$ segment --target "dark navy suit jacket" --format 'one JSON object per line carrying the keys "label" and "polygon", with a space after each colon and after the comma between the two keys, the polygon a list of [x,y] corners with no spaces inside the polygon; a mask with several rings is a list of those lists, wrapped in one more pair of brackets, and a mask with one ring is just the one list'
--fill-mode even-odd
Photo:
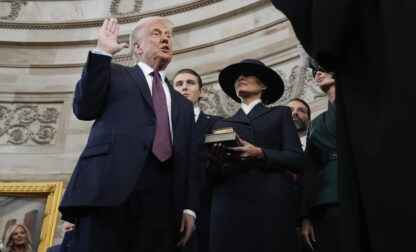
{"label": "dark navy suit jacket", "polygon": [[201,188],[200,203],[200,212],[197,221],[199,233],[208,234],[209,220],[209,216],[211,204],[212,190],[211,186],[208,181],[206,175],[206,171],[208,164],[208,149],[204,143],[206,134],[212,133],[212,128],[214,123],[223,117],[208,115],[201,111],[197,121],[196,120],[195,133],[196,141],[198,153],[198,162],[199,184]]}
{"label": "dark navy suit jacket", "polygon": [[196,231],[186,245],[181,251],[184,252],[194,252],[196,251],[201,252],[208,251],[208,242],[210,213],[212,194],[212,188],[206,176],[206,171],[208,164],[208,149],[204,143],[205,139],[205,135],[212,132],[213,123],[223,118],[218,116],[207,115],[201,111],[195,125],[194,139],[197,152],[194,161],[197,163],[192,167],[197,167],[198,173],[198,182],[200,193],[199,200],[199,209],[198,216],[196,220]]}
{"label": "dark navy suit jacket", "polygon": [[[80,215],[91,207],[102,206],[115,206],[121,204],[131,193],[137,182],[146,160],[151,153],[152,142],[156,125],[156,118],[150,91],[144,75],[140,68],[136,65],[132,68],[112,63],[110,57],[90,53],[82,74],[81,79],[76,86],[73,104],[73,113],[81,120],[95,120],[90,133],[87,144],[79,159],[64,195],[59,209],[63,214],[63,219]],[[189,167],[192,148],[191,146],[194,122],[194,115],[192,103],[177,92],[168,84],[171,95],[171,115],[173,131],[173,161],[175,190],[174,195],[177,221],[180,221],[183,209],[197,210],[196,171]]]}
{"label": "dark navy suit jacket", "polygon": [[281,251],[290,252],[296,250],[296,214],[295,210],[296,196],[296,185],[289,171],[300,173],[304,168],[305,161],[300,141],[291,116],[291,108],[284,106],[279,106],[268,108],[261,104],[257,104],[247,116],[241,109],[232,117],[218,121],[214,125],[214,129],[231,127],[236,131],[240,138],[262,149],[266,158],[262,161],[248,160],[226,162],[222,169],[208,174],[217,174],[219,179],[214,187],[211,212],[210,241],[210,251],[214,252],[231,251]]}

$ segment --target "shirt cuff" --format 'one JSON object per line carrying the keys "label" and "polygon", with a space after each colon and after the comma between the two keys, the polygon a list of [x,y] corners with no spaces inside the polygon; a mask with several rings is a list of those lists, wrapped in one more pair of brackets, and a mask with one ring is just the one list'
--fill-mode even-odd
{"label": "shirt cuff", "polygon": [[112,57],[112,55],[108,53],[98,49],[96,49],[95,48],[91,50],[92,53],[106,56]]}
{"label": "shirt cuff", "polygon": [[185,213],[190,215],[194,217],[195,220],[196,218],[196,213],[192,210],[188,209],[184,209],[186,210],[183,210],[184,215]]}

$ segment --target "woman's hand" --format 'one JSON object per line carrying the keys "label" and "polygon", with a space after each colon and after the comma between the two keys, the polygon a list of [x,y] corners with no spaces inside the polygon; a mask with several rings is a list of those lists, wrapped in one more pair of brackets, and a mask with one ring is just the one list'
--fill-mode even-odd
{"label": "woman's hand", "polygon": [[225,146],[226,145],[224,145],[220,143],[214,143],[211,149],[209,150],[208,155],[209,158],[211,162],[223,163],[230,155]]}
{"label": "woman's hand", "polygon": [[226,149],[238,152],[240,152],[240,156],[241,160],[252,159],[259,159],[261,160],[265,158],[264,154],[262,149],[251,144],[241,139],[240,138],[240,142],[241,142],[243,146],[239,147],[229,147]]}
{"label": "woman's hand", "polygon": [[302,237],[304,238],[305,242],[309,248],[313,251],[314,251],[314,248],[311,242],[316,243],[315,235],[314,232],[314,228],[310,220],[311,219],[303,219],[302,222],[302,230],[301,228]]}

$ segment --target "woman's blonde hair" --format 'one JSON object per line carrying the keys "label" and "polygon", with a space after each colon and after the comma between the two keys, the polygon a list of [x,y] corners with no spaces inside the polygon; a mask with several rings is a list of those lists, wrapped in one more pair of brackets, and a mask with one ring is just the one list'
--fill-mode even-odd
{"label": "woman's blonde hair", "polygon": [[21,224],[17,224],[12,226],[7,230],[6,236],[5,249],[2,251],[7,252],[13,252],[13,244],[12,237],[13,233],[18,227],[22,227],[25,231],[26,235],[25,242],[25,252],[33,252],[33,250],[31,246],[31,237],[30,233],[28,229],[25,225]]}

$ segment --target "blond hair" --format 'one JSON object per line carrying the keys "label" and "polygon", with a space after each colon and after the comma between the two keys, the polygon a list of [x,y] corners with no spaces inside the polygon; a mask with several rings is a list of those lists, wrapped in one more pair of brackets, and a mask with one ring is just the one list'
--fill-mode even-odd
{"label": "blond hair", "polygon": [[17,224],[12,226],[7,230],[6,237],[6,239],[4,252],[12,252],[14,251],[13,246],[12,236],[14,231],[19,227],[22,227],[25,231],[26,235],[25,242],[25,252],[33,252],[33,250],[31,246],[31,237],[30,233],[28,229],[25,225],[21,224]]}
{"label": "blond hair", "polygon": [[131,51],[131,53],[134,63],[136,63],[140,60],[134,49],[133,45],[136,43],[140,43],[143,38],[145,28],[151,24],[156,23],[161,23],[165,25],[169,30],[171,33],[173,24],[169,19],[159,16],[150,16],[152,17],[148,17],[140,19],[133,30],[130,35],[129,44]]}

